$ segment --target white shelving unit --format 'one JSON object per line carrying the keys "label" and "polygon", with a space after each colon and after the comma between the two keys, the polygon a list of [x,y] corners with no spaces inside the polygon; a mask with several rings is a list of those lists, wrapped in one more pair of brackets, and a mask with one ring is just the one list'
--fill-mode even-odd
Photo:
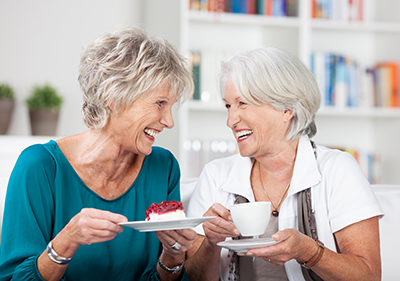
{"label": "white shelving unit", "polygon": [[[221,102],[218,102],[216,77],[219,61],[236,52],[255,48],[262,45],[274,45],[288,50],[310,65],[310,55],[312,51],[338,52],[348,55],[368,65],[372,65],[378,61],[393,60],[400,63],[400,19],[397,12],[400,7],[400,1],[382,0],[364,0],[364,21],[351,22],[315,19],[311,19],[311,0],[299,0],[299,17],[294,18],[253,15],[189,11],[188,0],[144,0],[146,26],[150,32],[165,38],[178,47],[182,54],[188,54],[190,50],[214,54],[215,62],[204,65],[202,71],[207,75],[201,85],[201,90],[210,92],[213,97],[209,103],[194,101],[187,102],[175,113],[176,127],[173,132],[177,137],[171,148],[177,156],[180,162],[183,176],[196,176],[189,171],[191,160],[184,147],[185,141],[194,139],[205,140],[219,139],[228,141],[233,139],[231,131],[226,125],[227,114]],[[400,166],[400,153],[397,147],[400,142],[400,110],[391,108],[345,108],[341,109],[322,107],[316,118],[318,129],[315,139],[318,143],[331,146],[367,150],[380,155],[380,183],[394,184],[400,182],[400,173],[395,172]]]}

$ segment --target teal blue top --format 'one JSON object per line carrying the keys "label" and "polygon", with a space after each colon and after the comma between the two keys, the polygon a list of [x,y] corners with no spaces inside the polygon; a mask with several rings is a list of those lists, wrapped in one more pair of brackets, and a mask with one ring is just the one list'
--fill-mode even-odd
{"label": "teal blue top", "polygon": [[[180,174],[178,162],[170,152],[160,147],[153,147],[152,153],[146,156],[140,173],[129,189],[121,196],[112,200],[103,199],[86,186],[69,163],[55,141],[34,145],[24,150],[19,157],[11,175],[8,185],[5,206],[0,251],[0,280],[42,280],[36,265],[36,259],[45,250],[47,245],[82,208],[95,208],[121,214],[127,217],[129,221],[145,221],[145,211],[151,204],[169,200],[180,201]],[[159,280],[156,268],[158,258],[162,250],[162,246],[154,232],[140,232],[129,227],[124,227],[124,231],[110,241],[80,246],[74,255],[66,270],[63,280]],[[184,270],[181,280],[189,280]]]}

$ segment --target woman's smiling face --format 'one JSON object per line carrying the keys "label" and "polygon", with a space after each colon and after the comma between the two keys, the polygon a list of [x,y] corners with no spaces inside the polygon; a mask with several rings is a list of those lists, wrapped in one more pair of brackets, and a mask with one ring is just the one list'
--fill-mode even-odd
{"label": "woman's smiling face", "polygon": [[227,126],[231,128],[238,144],[241,155],[245,157],[254,157],[272,155],[276,153],[280,150],[280,146],[285,142],[285,137],[290,125],[290,121],[292,117],[292,112],[288,110],[284,112],[276,110],[268,104],[264,104],[260,106],[252,105],[248,103],[238,94],[234,85],[230,78],[226,85],[224,99],[225,105],[228,111],[228,115]]}
{"label": "woman's smiling face", "polygon": [[174,125],[172,114],[172,107],[176,102],[176,96],[170,93],[170,86],[167,84],[150,92],[137,100],[129,107],[116,116],[113,113],[108,128],[112,131],[113,137],[117,138],[119,143],[123,149],[130,151],[137,154],[149,155],[152,150],[152,146],[158,134],[165,128],[172,128]]}

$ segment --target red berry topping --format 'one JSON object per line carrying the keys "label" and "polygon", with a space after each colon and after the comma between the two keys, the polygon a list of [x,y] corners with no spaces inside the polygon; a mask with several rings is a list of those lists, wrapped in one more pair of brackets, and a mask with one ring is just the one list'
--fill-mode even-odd
{"label": "red berry topping", "polygon": [[184,210],[183,207],[182,202],[180,201],[164,201],[158,204],[154,203],[147,209],[145,213],[146,217],[146,220],[149,220],[150,217],[148,216],[151,214],[160,214],[167,213],[173,211],[180,210]]}

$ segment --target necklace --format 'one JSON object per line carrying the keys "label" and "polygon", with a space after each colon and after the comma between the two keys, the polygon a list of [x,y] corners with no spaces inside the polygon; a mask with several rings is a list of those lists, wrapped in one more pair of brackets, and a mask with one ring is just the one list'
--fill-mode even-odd
{"label": "necklace", "polygon": [[272,201],[269,197],[265,189],[264,188],[261,175],[260,162],[258,162],[259,175],[261,184],[261,186],[267,198],[271,204],[273,208],[273,210],[271,214],[275,217],[278,217],[279,215],[279,211],[277,210],[279,207],[282,201],[290,186],[290,180],[282,196],[278,202],[276,206],[274,205]]}

